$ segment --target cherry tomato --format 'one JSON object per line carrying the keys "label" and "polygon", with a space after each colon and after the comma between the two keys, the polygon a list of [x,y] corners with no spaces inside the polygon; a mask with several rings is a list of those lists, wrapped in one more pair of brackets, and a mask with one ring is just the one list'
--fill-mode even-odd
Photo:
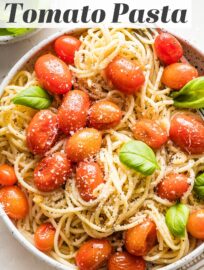
{"label": "cherry tomato", "polygon": [[86,126],[88,111],[90,104],[89,98],[88,94],[82,91],[78,90],[75,90],[71,91],[66,95],[58,112],[59,124],[60,128],[65,134],[69,134],[71,131],[75,131],[81,128]]}
{"label": "cherry tomato", "polygon": [[168,139],[167,133],[163,127],[155,121],[147,119],[142,119],[144,120],[138,120],[133,128],[133,134],[136,140],[138,140],[142,141],[154,149],[159,149],[162,145],[166,143]]}
{"label": "cherry tomato", "polygon": [[71,161],[76,162],[82,161],[87,158],[97,153],[100,149],[102,141],[102,138],[100,132],[95,129],[91,128],[86,128],[76,132],[76,133],[67,140],[66,146],[66,150],[67,156]]}
{"label": "cherry tomato", "polygon": [[54,246],[54,238],[56,230],[55,229],[51,223],[43,223],[45,224],[41,224],[37,229],[34,235],[34,241],[35,245],[40,251],[44,252],[48,252],[52,250]]}
{"label": "cherry tomato", "polygon": [[108,270],[145,270],[146,268],[146,264],[143,258],[134,256],[126,252],[117,252],[110,257],[108,264]]}
{"label": "cherry tomato", "polygon": [[14,185],[17,181],[17,178],[13,167],[6,164],[2,164],[1,166],[0,164],[0,185],[5,186],[10,186]]}
{"label": "cherry tomato", "polygon": [[0,189],[0,203],[3,207],[7,215],[11,218],[16,220],[25,218],[28,213],[29,208],[28,203],[26,196],[22,190],[19,187],[15,186],[7,186],[9,187],[4,187]]}
{"label": "cherry tomato", "polygon": [[204,121],[197,114],[189,113],[188,112],[184,113],[180,112],[182,113],[177,113],[173,116],[171,120],[170,133],[170,139],[178,146],[184,151],[185,151],[191,154],[200,154],[204,153]]}
{"label": "cherry tomato", "polygon": [[61,59],[68,64],[74,64],[74,60],[75,52],[78,51],[81,45],[81,41],[78,39],[72,36],[65,35],[56,39],[54,46],[55,51],[59,58]]}
{"label": "cherry tomato", "polygon": [[37,154],[41,155],[48,151],[55,143],[57,139],[58,131],[58,120],[57,116],[50,111],[48,110],[43,110],[36,113],[36,114],[31,121],[28,127],[27,132],[27,139],[26,137],[28,147],[33,154]]}
{"label": "cherry tomato", "polygon": [[194,237],[201,240],[204,240],[204,209],[199,209],[201,210],[197,210],[191,213],[189,216],[187,227],[188,232]]}
{"label": "cherry tomato", "polygon": [[80,270],[97,270],[101,268],[108,260],[111,254],[112,250],[112,248],[108,240],[104,239],[93,239],[86,242],[81,246],[76,255],[76,263],[79,269]]}
{"label": "cherry tomato", "polygon": [[158,57],[163,63],[167,65],[178,62],[182,56],[183,54],[183,50],[181,45],[177,39],[173,36],[167,33],[161,33],[156,37],[155,42],[154,44],[156,53]]}
{"label": "cherry tomato", "polygon": [[166,85],[168,87],[177,90],[179,90],[190,81],[195,78],[198,77],[198,71],[192,66],[188,64],[182,63],[176,63],[170,65],[165,68],[162,77],[162,83]]}
{"label": "cherry tomato", "polygon": [[122,113],[119,107],[115,104],[109,101],[103,100],[105,101],[101,100],[103,101],[99,101],[92,105],[92,106],[90,109],[89,121],[91,126],[95,128],[100,130],[105,129],[113,128],[119,124],[122,116]]}
{"label": "cherry tomato", "polygon": [[171,173],[170,173],[161,181],[157,187],[157,192],[160,197],[166,199],[170,201],[174,201],[181,198],[188,189],[189,187],[188,178],[185,174]]}
{"label": "cherry tomato", "polygon": [[145,256],[152,248],[156,243],[157,239],[157,235],[155,223],[152,221],[148,219],[147,218],[144,222],[132,228],[127,230],[125,234],[125,246],[128,252],[133,255],[136,256]]}
{"label": "cherry tomato", "polygon": [[108,80],[110,80],[115,88],[126,94],[133,94],[138,91],[139,91],[141,87],[144,83],[145,82],[145,78],[143,73],[139,66],[132,61],[124,57],[118,56],[106,67],[105,73]]}
{"label": "cherry tomato", "polygon": [[71,83],[72,78],[71,73],[67,65],[61,60],[55,56],[50,54],[45,54],[47,55],[40,56],[37,60],[35,64],[35,69],[36,75],[41,85],[47,90],[54,94],[64,94],[68,92],[72,87],[72,81]]}
{"label": "cherry tomato", "polygon": [[71,164],[69,160],[67,159],[66,154],[60,153],[61,152],[57,152],[50,156],[46,157],[42,160],[40,162],[37,166],[34,171],[34,182],[38,189],[41,191],[47,192],[52,191],[62,186],[66,181],[69,174],[71,170]]}
{"label": "cherry tomato", "polygon": [[79,191],[80,195],[83,199],[83,200],[88,201],[92,200],[96,198],[93,194],[94,189],[101,184],[104,183],[103,174],[98,164],[94,162],[80,162],[76,170],[76,185]]}

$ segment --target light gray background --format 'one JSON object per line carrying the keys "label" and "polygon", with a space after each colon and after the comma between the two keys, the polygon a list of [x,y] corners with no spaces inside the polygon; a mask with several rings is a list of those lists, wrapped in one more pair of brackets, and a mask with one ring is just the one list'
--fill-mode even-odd
{"label": "light gray background", "polygon": [[[26,250],[14,239],[0,219],[0,269],[3,270],[37,270],[52,270],[52,267],[46,265],[40,261]],[[44,29],[28,40],[25,40],[15,44],[7,45],[0,45],[0,82],[5,75],[6,75],[8,71],[17,61],[26,52],[41,40],[51,34],[57,31],[59,29]],[[192,28],[188,29],[177,29],[173,31],[178,34],[187,39],[193,42],[199,48],[204,51],[204,26],[203,22],[204,18],[204,0],[193,0],[193,23]]]}

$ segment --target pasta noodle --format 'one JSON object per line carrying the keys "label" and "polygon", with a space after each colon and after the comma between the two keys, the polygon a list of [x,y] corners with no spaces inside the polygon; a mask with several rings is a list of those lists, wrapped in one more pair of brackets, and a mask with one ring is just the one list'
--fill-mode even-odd
{"label": "pasta noodle", "polygon": [[[102,29],[95,28],[85,31],[80,37],[82,44],[79,51],[75,55],[75,66],[70,66],[74,76],[74,88],[86,91],[94,100],[107,99],[117,104],[123,110],[123,117],[117,128],[103,131],[103,142],[101,150],[95,157],[98,163],[103,167],[106,181],[96,189],[97,199],[89,202],[84,201],[80,196],[76,187],[73,174],[68,180],[65,187],[53,192],[41,192],[33,185],[33,171],[39,159],[31,154],[26,145],[26,129],[36,111],[27,107],[13,104],[11,99],[20,91],[32,85],[38,85],[35,73],[24,70],[20,71],[5,88],[0,104],[0,163],[8,162],[14,165],[18,181],[28,196],[30,209],[29,215],[23,220],[18,221],[16,226],[29,241],[33,242],[33,235],[39,225],[48,220],[56,229],[54,249],[49,255],[65,265],[74,264],[75,253],[80,246],[89,236],[95,238],[108,237],[117,250],[121,250],[123,243],[123,232],[142,222],[146,217],[150,217],[156,224],[158,232],[158,244],[145,256],[145,260],[149,262],[154,270],[178,260],[195,248],[197,242],[186,234],[181,238],[174,238],[170,233],[165,221],[165,212],[173,203],[159,197],[155,194],[154,189],[167,172],[185,172],[188,176],[191,187],[182,199],[183,203],[187,204],[192,209],[202,207],[191,193],[195,176],[200,171],[204,169],[204,157],[200,155],[192,156],[182,152],[169,141],[166,146],[156,151],[156,157],[161,169],[150,176],[146,177],[132,170],[127,170],[119,160],[118,153],[122,145],[133,138],[131,129],[138,119],[145,118],[159,120],[169,129],[171,116],[176,110],[169,95],[171,89],[163,87],[161,80],[163,69],[158,60],[153,47],[154,38],[158,33],[153,29]],[[140,92],[133,96],[126,96],[110,86],[104,78],[103,69],[119,54],[135,61],[142,67],[145,75],[145,83]],[[47,154],[64,150],[65,141],[64,136]],[[57,98],[51,108],[54,112],[59,103]]]}

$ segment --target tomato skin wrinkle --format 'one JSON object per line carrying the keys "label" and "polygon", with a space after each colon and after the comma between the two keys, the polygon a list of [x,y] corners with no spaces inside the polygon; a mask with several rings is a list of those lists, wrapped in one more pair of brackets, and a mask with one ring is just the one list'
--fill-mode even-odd
{"label": "tomato skin wrinkle", "polygon": [[170,201],[175,201],[181,198],[187,191],[190,185],[188,182],[188,178],[187,175],[179,173],[171,173],[167,175],[166,175],[158,185],[157,188],[157,192],[160,197],[166,199]]}
{"label": "tomato skin wrinkle", "polygon": [[40,56],[37,60],[35,64],[35,69],[36,75],[41,85],[47,90],[54,94],[64,94],[71,90],[72,86],[72,76],[70,71],[67,65],[61,60],[55,56],[51,54],[47,54]]}
{"label": "tomato skin wrinkle", "polygon": [[46,157],[40,161],[34,171],[34,182],[36,186],[40,191],[49,192],[57,189],[61,187],[66,182],[69,175],[71,171],[71,162],[67,159],[66,154],[58,152],[57,152],[52,155],[47,157]]}
{"label": "tomato skin wrinkle", "polygon": [[162,33],[158,35],[155,40],[154,45],[156,53],[161,62],[162,62],[167,65],[178,62],[181,58],[183,54],[183,50],[181,45],[177,39],[173,36],[167,33]]}
{"label": "tomato skin wrinkle", "polygon": [[88,110],[90,105],[89,95],[86,93],[80,90],[73,90],[66,94],[60,107],[58,111],[59,126],[62,131],[66,134],[68,135],[72,132],[79,130],[81,128],[85,127],[87,123],[88,114]]}
{"label": "tomato skin wrinkle", "polygon": [[19,187],[15,186],[7,186],[0,189],[0,203],[3,207],[6,213],[11,219],[18,220],[25,218],[29,211],[29,207],[27,198],[25,194]]}
{"label": "tomato skin wrinkle", "polygon": [[96,162],[92,162],[88,161],[90,162],[80,162],[76,170],[76,185],[80,194],[80,195],[83,199],[84,200],[88,202],[88,201],[96,199],[96,198],[93,194],[94,190],[101,184],[104,183],[103,175],[102,171],[99,166]]}
{"label": "tomato skin wrinkle", "polygon": [[57,139],[58,135],[59,126],[58,119],[57,115],[48,110],[42,110],[35,114],[35,115],[31,121],[27,129],[26,139],[29,150],[34,154],[42,155],[50,149],[55,143]]}
{"label": "tomato skin wrinkle", "polygon": [[108,240],[104,239],[92,239],[82,244],[82,245],[79,249],[76,255],[76,263],[79,269],[80,270],[97,270],[105,264],[108,260],[112,252],[112,248]]}
{"label": "tomato skin wrinkle", "polygon": [[117,57],[116,56],[110,64],[106,67],[105,72],[107,79],[112,83],[114,87],[125,94],[133,94],[140,90],[145,81],[145,78],[143,73],[140,67],[134,62],[124,57],[118,56]]}
{"label": "tomato skin wrinkle", "polygon": [[130,254],[127,252],[117,252],[112,255],[111,256],[108,263],[108,270],[145,270],[146,268],[146,264],[143,258],[142,257],[134,256]]}
{"label": "tomato skin wrinkle", "polygon": [[17,178],[13,167],[6,164],[2,164],[1,166],[0,164],[0,185],[5,186],[11,186],[15,184],[18,180]]}
{"label": "tomato skin wrinkle", "polygon": [[151,249],[156,244],[157,238],[156,226],[154,222],[149,219],[146,219],[140,224],[132,228],[127,230],[125,233],[125,246],[128,252],[133,255],[136,256],[145,256]]}
{"label": "tomato skin wrinkle", "polygon": [[158,149],[160,148],[167,142],[168,138],[167,132],[163,126],[161,126],[161,124],[149,119],[141,119],[140,121],[139,119],[133,127],[133,133],[134,137],[136,140],[140,140],[147,144],[149,146],[154,149]]}
{"label": "tomato skin wrinkle", "polygon": [[54,246],[54,238],[56,230],[55,229],[51,223],[42,223],[37,229],[34,235],[34,241],[35,245],[40,251],[44,252],[48,252],[52,250]]}
{"label": "tomato skin wrinkle", "polygon": [[184,113],[180,112],[182,113],[176,113],[176,114],[172,116],[170,130],[170,138],[175,144],[181,148],[181,150],[186,152],[190,154],[200,154],[204,153],[204,122],[201,117],[193,113],[188,112]]}
{"label": "tomato skin wrinkle", "polygon": [[55,51],[59,58],[61,59],[68,64],[74,64],[74,59],[76,51],[78,51],[81,45],[81,41],[78,39],[72,36],[65,35],[56,39],[54,46]]}

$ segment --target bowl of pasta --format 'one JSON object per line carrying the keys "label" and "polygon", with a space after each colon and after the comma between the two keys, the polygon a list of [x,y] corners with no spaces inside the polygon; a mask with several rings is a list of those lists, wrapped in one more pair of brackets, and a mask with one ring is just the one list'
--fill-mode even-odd
{"label": "bowl of pasta", "polygon": [[25,55],[12,69],[2,83],[0,93],[0,206],[1,216],[15,237],[29,250],[43,260],[58,269],[96,270],[101,269],[139,270],[154,269],[172,270],[177,269],[192,261],[204,251],[204,203],[204,123],[202,112],[204,105],[204,79],[202,75],[202,63],[204,56],[185,41],[179,40],[171,34],[155,29],[138,29],[120,28],[116,29],[92,28],[60,32],[44,40]]}

